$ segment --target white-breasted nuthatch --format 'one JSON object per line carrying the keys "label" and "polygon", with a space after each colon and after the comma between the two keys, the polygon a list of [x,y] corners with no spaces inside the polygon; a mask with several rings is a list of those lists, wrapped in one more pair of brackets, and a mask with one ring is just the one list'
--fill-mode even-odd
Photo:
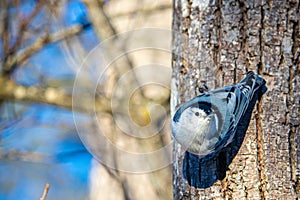
{"label": "white-breasted nuthatch", "polygon": [[248,107],[249,104],[253,97],[253,94],[265,84],[265,80],[260,76],[254,72],[250,71],[242,81],[236,85],[226,86],[221,88],[206,92],[196,97],[182,105],[175,113],[172,122],[172,134],[177,142],[182,145],[184,149],[191,153],[198,155],[201,158],[213,153],[217,153],[224,147],[231,143],[236,131],[237,126]]}

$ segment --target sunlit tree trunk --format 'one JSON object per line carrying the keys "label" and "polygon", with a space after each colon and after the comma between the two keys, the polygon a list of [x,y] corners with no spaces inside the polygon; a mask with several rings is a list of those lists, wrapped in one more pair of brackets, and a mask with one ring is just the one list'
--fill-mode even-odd
{"label": "sunlit tree trunk", "polygon": [[202,188],[189,187],[182,173],[183,152],[178,144],[174,145],[173,185],[174,187],[174,199],[294,199],[300,195],[300,145],[299,122],[299,104],[300,92],[299,57],[300,53],[299,46],[299,1],[256,1],[252,0],[240,1],[231,0],[225,1],[174,0],[173,13],[173,62],[172,95],[172,113],[180,105],[196,95],[200,85],[205,81],[210,90],[225,85],[236,83],[250,70],[255,71],[262,75],[267,83],[268,90],[257,103],[254,108],[249,126],[242,144],[234,159],[229,164],[228,169],[219,169],[215,171],[226,171],[225,175],[218,178],[211,186]]}

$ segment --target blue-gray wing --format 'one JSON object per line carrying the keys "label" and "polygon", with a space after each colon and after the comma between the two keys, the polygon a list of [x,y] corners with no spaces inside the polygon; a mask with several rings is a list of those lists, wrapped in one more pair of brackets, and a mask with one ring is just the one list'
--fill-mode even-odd
{"label": "blue-gray wing", "polygon": [[[236,131],[237,126],[247,109],[252,98],[254,93],[261,87],[265,84],[265,80],[254,72],[249,72],[245,78],[238,84],[236,85],[225,87],[224,90],[228,91],[226,99],[226,106],[224,102],[221,106],[226,107],[226,113],[223,119],[224,119],[223,126],[221,130],[221,134],[218,141],[214,147],[216,149],[222,148],[227,145],[231,142]],[[212,96],[216,92],[219,90],[214,90],[216,91],[212,91]]]}

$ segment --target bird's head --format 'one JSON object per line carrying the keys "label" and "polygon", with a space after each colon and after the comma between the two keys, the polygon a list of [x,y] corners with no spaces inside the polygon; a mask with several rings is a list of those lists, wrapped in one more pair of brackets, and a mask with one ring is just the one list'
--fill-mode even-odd
{"label": "bird's head", "polygon": [[216,125],[215,120],[215,115],[212,110],[208,108],[204,109],[200,107],[190,106],[182,111],[178,110],[173,119],[172,124],[172,133],[177,142],[188,149],[201,145],[210,130],[217,130],[211,127]]}

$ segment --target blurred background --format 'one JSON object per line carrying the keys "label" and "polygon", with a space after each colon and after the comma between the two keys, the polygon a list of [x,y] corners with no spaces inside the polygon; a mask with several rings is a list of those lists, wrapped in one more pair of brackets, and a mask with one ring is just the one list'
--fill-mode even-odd
{"label": "blurred background", "polygon": [[[170,149],[160,150],[170,146],[169,99],[170,91],[168,86],[171,78],[170,59],[172,5],[170,0],[81,0],[1,0],[0,5],[0,170],[0,199],[41,199],[46,183],[51,184],[46,199],[172,199],[172,172],[170,164]],[[145,159],[131,157],[137,154],[150,154],[154,152],[158,153]]]}

